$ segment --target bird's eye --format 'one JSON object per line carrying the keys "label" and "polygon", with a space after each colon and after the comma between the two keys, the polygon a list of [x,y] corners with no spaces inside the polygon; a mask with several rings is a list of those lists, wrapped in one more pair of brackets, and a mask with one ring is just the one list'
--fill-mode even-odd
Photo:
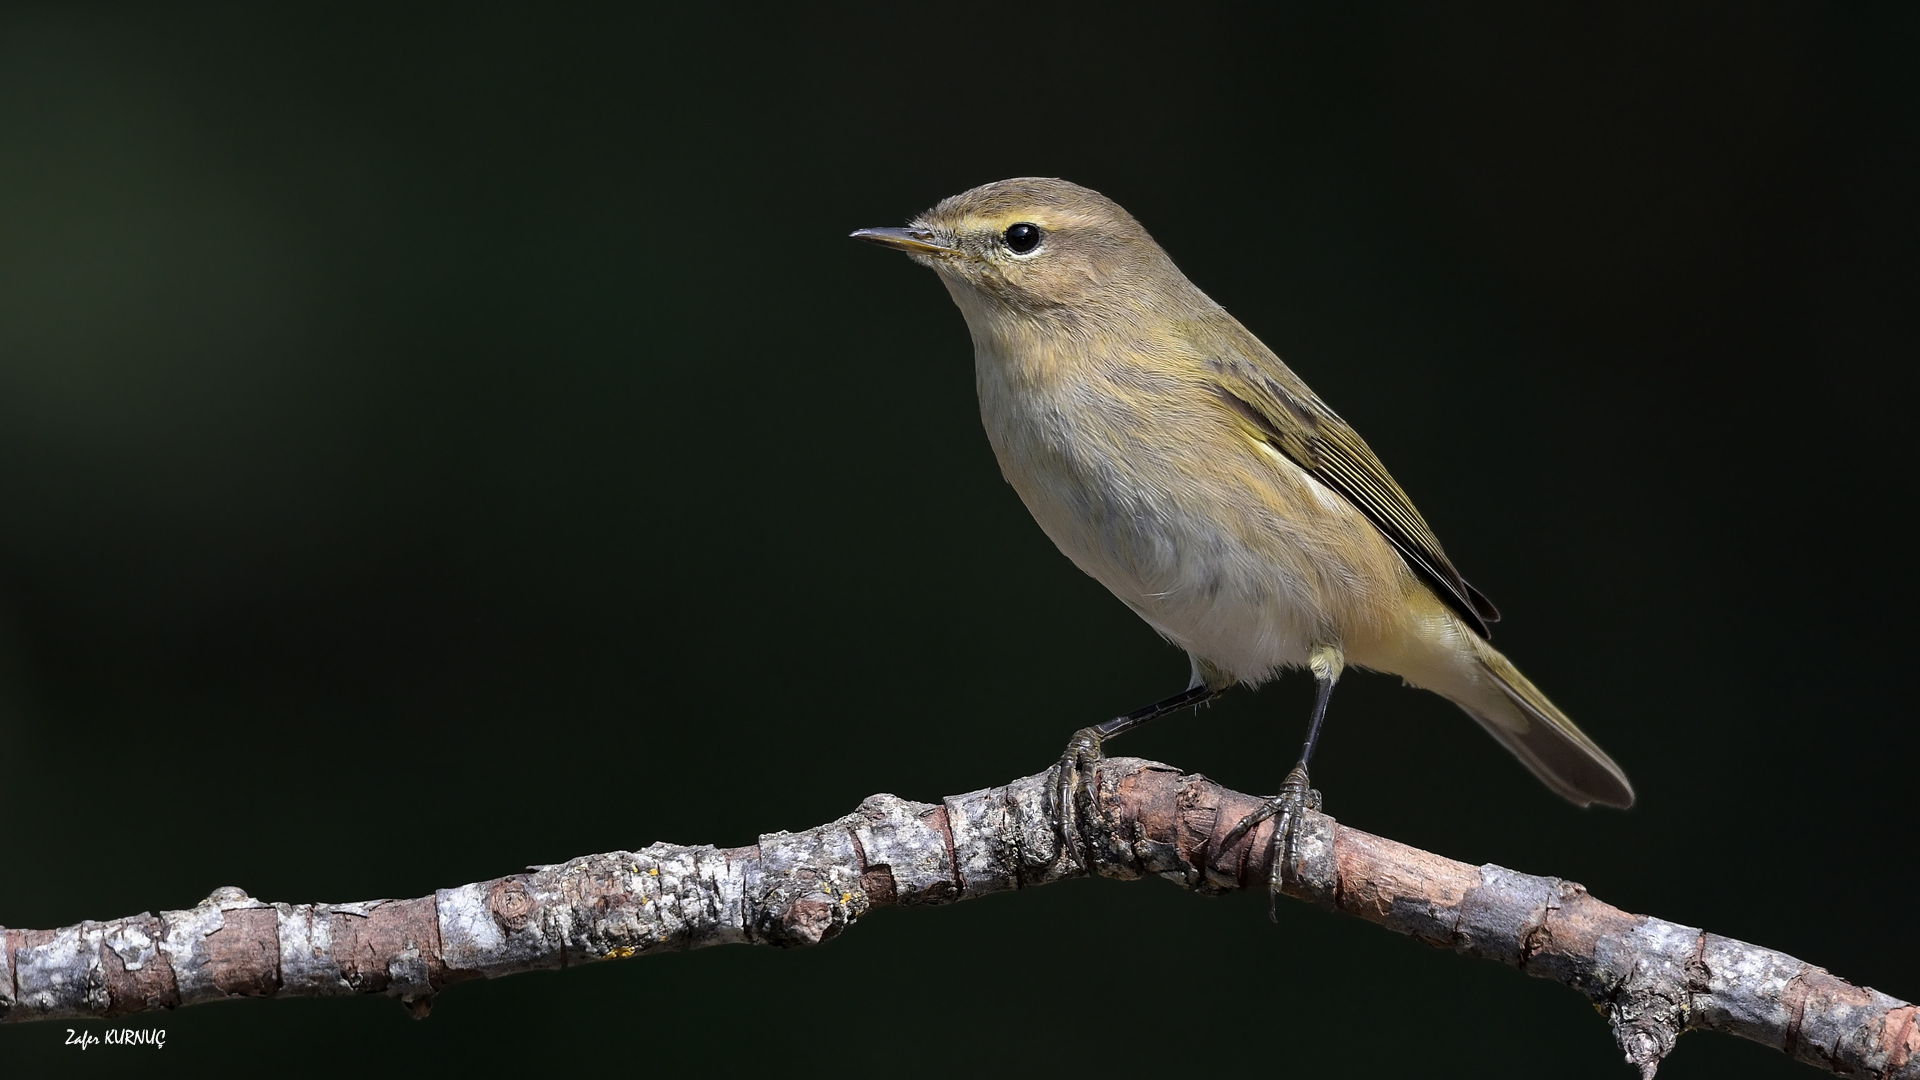
{"label": "bird's eye", "polygon": [[1041,231],[1037,226],[1025,222],[1012,225],[1003,234],[1007,246],[1014,254],[1025,254],[1034,250],[1039,244],[1042,236]]}

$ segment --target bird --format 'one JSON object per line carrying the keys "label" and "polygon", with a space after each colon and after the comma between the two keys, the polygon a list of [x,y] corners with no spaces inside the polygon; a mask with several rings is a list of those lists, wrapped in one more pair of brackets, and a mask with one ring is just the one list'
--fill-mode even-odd
{"label": "bird", "polygon": [[1334,687],[1348,666],[1385,672],[1453,701],[1554,791],[1575,804],[1628,808],[1635,793],[1619,766],[1490,644],[1495,605],[1463,578],[1420,513],[1362,438],[1265,344],[1187,278],[1134,216],[1094,190],[1057,178],[1026,177],[989,183],[944,199],[902,228],[864,228],[850,236],[903,252],[937,274],[963,315],[972,340],[981,420],[1003,475],[1056,547],[1190,658],[1190,684],[1175,695],[1075,733],[1062,760],[1062,776],[1080,776],[1103,755],[1105,741],[1163,715],[1206,702],[1235,685],[1255,687],[1290,669],[1307,668],[1317,682],[1301,756],[1274,799],[1227,834],[1222,850],[1267,816],[1282,815],[1274,840],[1318,801],[1307,774]]}

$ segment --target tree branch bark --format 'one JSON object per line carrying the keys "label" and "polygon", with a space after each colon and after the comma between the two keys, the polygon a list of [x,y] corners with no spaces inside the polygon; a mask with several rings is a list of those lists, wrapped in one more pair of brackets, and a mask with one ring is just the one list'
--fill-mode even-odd
{"label": "tree branch bark", "polygon": [[[0,929],[0,1022],[116,1016],[225,998],[385,993],[425,1016],[435,993],[463,980],[728,943],[806,946],[831,939],[873,908],[946,903],[1092,873],[1125,880],[1155,874],[1203,894],[1268,886],[1270,822],[1225,851],[1217,840],[1263,801],[1157,763],[1114,757],[1100,764],[1094,794],[1064,827],[1052,805],[1053,770],[928,805],[876,794],[838,821],[799,833],[771,833],[740,849],[655,844],[639,852],[608,852],[410,899],[302,905],[256,901],[237,888],[222,888],[193,908],[48,930]],[[1920,1080],[1920,1029],[1914,1005],[1856,986],[1784,954],[1609,906],[1576,883],[1450,860],[1309,814],[1302,819],[1282,868],[1283,892],[1459,953],[1492,959],[1579,990],[1606,1014],[1627,1060],[1648,1078],[1686,1030],[1716,1030],[1746,1037],[1832,1072]]]}

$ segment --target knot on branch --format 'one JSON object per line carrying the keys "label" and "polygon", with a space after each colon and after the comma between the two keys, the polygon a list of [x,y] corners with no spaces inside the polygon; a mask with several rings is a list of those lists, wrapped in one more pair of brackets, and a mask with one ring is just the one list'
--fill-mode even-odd
{"label": "knot on branch", "polygon": [[1643,1080],[1652,1080],[1659,1065],[1676,1045],[1679,1033],[1685,1030],[1687,1008],[1684,1000],[1676,1001],[1649,990],[1631,990],[1607,1007],[1607,1017],[1627,1063],[1638,1070]]}
{"label": "knot on branch", "polygon": [[[1203,895],[1217,895],[1267,884],[1270,866],[1269,851],[1275,821],[1266,821],[1228,845],[1223,843],[1235,825],[1264,806],[1265,800],[1228,790],[1199,774],[1184,774],[1168,765],[1132,758],[1101,759],[1093,773],[1090,798],[1077,799],[1067,808],[1052,802],[1058,850],[1063,853],[1067,871],[1125,880],[1155,875]],[[1322,816],[1310,813],[1297,832],[1289,878],[1311,872],[1313,846],[1299,842],[1316,831],[1307,821]],[[1052,788],[1064,763],[1046,775]]]}

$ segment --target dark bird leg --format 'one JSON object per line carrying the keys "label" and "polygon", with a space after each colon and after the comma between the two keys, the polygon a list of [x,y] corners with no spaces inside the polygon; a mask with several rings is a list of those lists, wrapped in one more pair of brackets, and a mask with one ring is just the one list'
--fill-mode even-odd
{"label": "dark bird leg", "polygon": [[1104,741],[1179,709],[1201,705],[1224,693],[1224,687],[1215,687],[1199,682],[1177,694],[1097,725],[1081,729],[1071,738],[1059,764],[1055,786],[1055,816],[1065,828],[1075,790],[1084,786],[1089,799],[1093,797],[1093,766],[1104,757],[1103,746]]}
{"label": "dark bird leg", "polygon": [[[1231,848],[1251,830],[1271,818],[1280,817],[1269,842],[1272,894],[1279,891],[1286,850],[1301,812],[1320,810],[1321,794],[1311,788],[1308,767],[1323,727],[1332,691],[1344,666],[1344,658],[1337,646],[1319,646],[1313,651],[1309,665],[1316,677],[1316,699],[1300,759],[1284,779],[1279,792],[1272,800],[1237,823],[1222,840],[1220,850]],[[1270,918],[1277,920],[1273,897],[1270,893]]]}

